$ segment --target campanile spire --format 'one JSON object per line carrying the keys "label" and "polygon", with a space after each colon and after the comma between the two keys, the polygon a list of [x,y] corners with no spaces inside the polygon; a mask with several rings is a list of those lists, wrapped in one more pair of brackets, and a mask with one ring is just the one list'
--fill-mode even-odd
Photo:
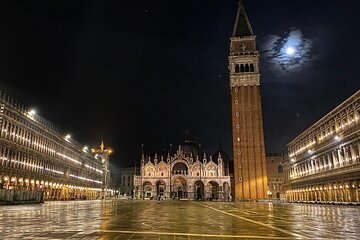
{"label": "campanile spire", "polygon": [[229,69],[230,73],[230,85],[232,104],[232,124],[233,142],[234,164],[235,192],[235,199],[239,200],[244,199],[262,199],[267,198],[267,180],[264,139],[261,104],[260,89],[259,54],[256,47],[256,38],[245,10],[243,2],[239,1],[233,32],[230,41]]}
{"label": "campanile spire", "polygon": [[244,6],[243,1],[239,0],[238,8],[236,16],[236,18],[233,30],[232,37],[247,36],[253,36],[254,34],[249,20],[246,13]]}

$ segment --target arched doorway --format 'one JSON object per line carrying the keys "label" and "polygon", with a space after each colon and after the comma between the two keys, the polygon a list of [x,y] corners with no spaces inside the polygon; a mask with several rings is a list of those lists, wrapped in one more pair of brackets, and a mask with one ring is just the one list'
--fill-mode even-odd
{"label": "arched doorway", "polygon": [[173,181],[173,190],[172,197],[175,198],[181,199],[182,198],[187,198],[187,184],[186,180],[182,177],[176,177]]}
{"label": "arched doorway", "polygon": [[280,192],[277,192],[276,194],[276,198],[279,199],[280,199]]}
{"label": "arched doorway", "polygon": [[163,197],[165,194],[166,187],[165,182],[160,180],[161,181],[159,181],[156,183],[157,197]]}
{"label": "arched doorway", "polygon": [[204,198],[204,183],[201,181],[199,180],[194,183],[194,199],[199,200],[203,200]]}
{"label": "arched doorway", "polygon": [[183,186],[179,186],[181,187],[178,187],[176,193],[176,197],[180,199],[185,198],[185,190]]}
{"label": "arched doorway", "polygon": [[219,191],[219,185],[218,183],[214,181],[210,181],[208,184],[209,192],[209,199],[212,200],[217,200],[219,197],[218,193]]}
{"label": "arched doorway", "polygon": [[151,183],[147,181],[143,183],[143,192],[142,194],[144,198],[151,198],[152,196],[152,192],[153,188]]}

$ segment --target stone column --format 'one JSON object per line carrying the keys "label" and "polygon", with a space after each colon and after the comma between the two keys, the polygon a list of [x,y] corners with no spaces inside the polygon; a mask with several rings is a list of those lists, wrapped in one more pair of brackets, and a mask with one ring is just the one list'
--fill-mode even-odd
{"label": "stone column", "polygon": [[334,168],[338,167],[338,162],[337,153],[336,155],[337,151],[335,150],[333,151],[331,151],[333,162],[333,164]]}

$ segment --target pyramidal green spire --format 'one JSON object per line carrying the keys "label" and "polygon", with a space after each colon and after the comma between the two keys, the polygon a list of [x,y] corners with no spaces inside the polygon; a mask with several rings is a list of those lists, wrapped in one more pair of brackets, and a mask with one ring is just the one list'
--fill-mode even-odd
{"label": "pyramidal green spire", "polygon": [[239,0],[239,4],[236,17],[235,23],[232,36],[233,37],[251,36],[255,34],[254,33],[251,26],[245,10],[244,7],[243,1],[241,0]]}

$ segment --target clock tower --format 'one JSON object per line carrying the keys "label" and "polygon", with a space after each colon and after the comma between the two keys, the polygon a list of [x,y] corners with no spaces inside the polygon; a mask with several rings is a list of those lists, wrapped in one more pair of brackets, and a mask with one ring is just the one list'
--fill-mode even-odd
{"label": "clock tower", "polygon": [[268,197],[267,174],[266,170],[264,136],[260,90],[259,55],[256,46],[256,39],[243,5],[242,1],[239,2],[235,23],[230,43],[229,67],[230,75],[230,83],[232,107],[232,125],[233,143],[234,165],[235,195],[236,200],[264,199]]}

